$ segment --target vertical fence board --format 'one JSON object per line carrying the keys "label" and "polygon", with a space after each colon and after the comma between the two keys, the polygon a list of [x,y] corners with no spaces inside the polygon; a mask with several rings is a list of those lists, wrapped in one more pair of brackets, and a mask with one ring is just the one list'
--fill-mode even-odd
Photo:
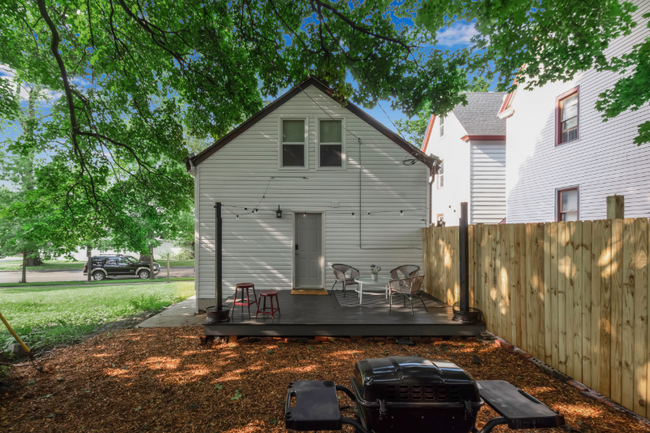
{"label": "vertical fence board", "polygon": [[572,310],[571,314],[573,317],[573,351],[572,356],[574,379],[582,382],[582,311],[581,307],[583,299],[582,288],[582,222],[578,220],[575,224],[575,229],[572,235],[573,257],[573,289],[574,287]]}
{"label": "vertical fence board", "polygon": [[544,258],[543,256],[544,269],[544,333],[545,355],[544,362],[550,365],[552,364],[552,323],[551,288],[551,229],[552,223],[544,223]]}
{"label": "vertical fence board", "polygon": [[566,345],[567,328],[566,323],[566,261],[567,226],[565,222],[559,222],[558,225],[558,309],[558,319],[559,339],[558,344],[559,348],[558,369],[567,374],[566,362],[567,358]]}
{"label": "vertical fence board", "polygon": [[634,219],[628,218],[623,221],[623,277],[622,281],[623,285],[622,334],[621,381],[622,401],[622,405],[630,410],[634,410],[634,310],[635,270],[635,254],[636,250],[635,246]]}
{"label": "vertical fence board", "polygon": [[592,377],[591,370],[592,366],[591,359],[592,348],[591,343],[591,306],[592,302],[591,298],[592,252],[592,221],[585,221],[582,223],[581,264],[581,278],[582,302],[581,309],[582,339],[581,343],[582,349],[581,353],[582,355],[582,382],[586,384],[590,384]]}
{"label": "vertical fence board", "polygon": [[538,346],[539,338],[539,328],[537,318],[537,280],[535,275],[536,265],[537,235],[536,224],[526,224],[526,263],[527,311],[527,315],[529,326],[527,330],[527,346],[526,351],[539,358]]}
{"label": "vertical fence board", "polygon": [[521,331],[518,335],[519,341],[518,346],[523,348],[527,346],[527,330],[529,326],[527,318],[526,291],[526,224],[517,224],[516,230],[519,252],[518,256],[519,260],[517,264],[518,269],[517,282],[517,287],[519,302],[519,322],[521,325]]}
{"label": "vertical fence board", "polygon": [[575,283],[574,274],[575,276],[574,238],[576,227],[576,222],[566,222],[565,268],[564,266],[566,279],[565,280],[566,324],[566,372],[569,376],[574,377],[574,364],[573,360],[574,354],[574,325],[573,302],[575,291],[574,283]]}
{"label": "vertical fence board", "polygon": [[486,265],[486,271],[487,275],[486,279],[487,283],[487,308],[490,320],[489,321],[491,330],[496,330],[497,328],[495,309],[494,305],[496,297],[494,285],[494,273],[495,255],[494,236],[495,226],[490,224],[487,228],[487,242],[486,247],[488,250]]}
{"label": "vertical fence board", "polygon": [[511,224],[506,224],[508,244],[507,246],[508,250],[508,262],[507,266],[508,276],[508,300],[509,304],[508,319],[510,322],[510,343],[515,344],[517,328],[516,311],[515,305],[516,301],[516,282],[515,251],[515,226]]}
{"label": "vertical fence board", "polygon": [[468,272],[467,279],[468,277],[469,299],[469,303],[470,307],[476,307],[475,289],[474,274],[475,265],[474,236],[474,232],[475,226],[471,224],[468,228],[467,249],[468,247]]}
{"label": "vertical fence board", "polygon": [[559,320],[558,297],[558,224],[555,223],[550,226],[550,280],[551,302],[551,331],[552,351],[551,355],[552,361],[552,365],[556,366],[559,365]]}
{"label": "vertical fence board", "polygon": [[603,250],[603,230],[605,221],[599,220],[592,222],[592,244],[591,261],[592,269],[591,273],[592,277],[591,284],[591,337],[592,349],[591,353],[592,367],[592,372],[591,387],[596,390],[602,393],[600,383],[602,361],[601,346],[601,333],[605,326],[601,318],[601,293],[603,289],[601,285],[602,277],[601,262],[601,258]]}
{"label": "vertical fence board", "polygon": [[504,336],[506,335],[506,331],[504,321],[504,307],[505,303],[503,289],[503,247],[502,249],[503,241],[503,229],[504,225],[496,225],[495,242],[495,279],[496,295],[497,331],[499,335]]}
{"label": "vertical fence board", "polygon": [[484,277],[482,272],[483,266],[483,260],[484,254],[482,246],[484,227],[482,223],[475,226],[475,248],[476,264],[475,277],[476,290],[477,306],[481,311],[485,311],[485,300],[486,294],[484,287]]}
{"label": "vertical fence board", "polygon": [[600,328],[599,375],[598,392],[607,397],[611,397],[611,360],[612,338],[612,331],[613,325],[611,319],[611,312],[612,308],[611,301],[612,292],[611,288],[612,282],[612,220],[604,220],[600,235],[602,243],[600,253],[600,258],[598,259],[600,276]]}
{"label": "vertical fence board", "polygon": [[611,248],[611,315],[611,355],[610,368],[611,372],[610,379],[611,398],[617,402],[622,402],[622,322],[624,289],[623,284],[623,219],[614,219],[612,223]]}
{"label": "vertical fence board", "polygon": [[648,365],[648,262],[648,220],[644,218],[635,219],[634,236],[635,249],[634,254],[634,270],[635,274],[634,285],[634,400],[634,411],[638,414],[645,416],[647,408],[648,377],[647,373]]}

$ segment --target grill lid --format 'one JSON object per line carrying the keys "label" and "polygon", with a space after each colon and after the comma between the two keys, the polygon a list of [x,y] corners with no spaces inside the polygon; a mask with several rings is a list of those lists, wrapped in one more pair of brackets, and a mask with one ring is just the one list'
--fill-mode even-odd
{"label": "grill lid", "polygon": [[354,391],[358,398],[370,402],[381,400],[386,402],[443,403],[480,402],[478,389],[475,382],[471,376],[455,364],[446,360],[430,360],[417,356],[394,356],[385,358],[360,360],[357,364],[352,378]]}

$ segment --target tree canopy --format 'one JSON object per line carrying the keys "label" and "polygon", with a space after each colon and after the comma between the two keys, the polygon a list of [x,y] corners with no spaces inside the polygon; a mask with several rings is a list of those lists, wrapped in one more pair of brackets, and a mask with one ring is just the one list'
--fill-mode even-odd
{"label": "tree canopy", "polygon": [[[130,247],[144,249],[153,235],[179,231],[181,215],[192,207],[192,180],[181,163],[191,147],[223,134],[263,107],[263,99],[314,75],[334,89],[337,97],[371,108],[380,100],[390,99],[393,107],[412,117],[426,109],[443,115],[465,100],[462,91],[468,90],[468,73],[474,72],[497,81],[497,90],[511,90],[514,76],[525,87],[571,78],[576,71],[608,65],[602,52],[614,38],[631,32],[633,4],[616,0],[569,2],[557,0],[488,0],[481,2],[452,2],[445,0],[364,1],[338,2],[327,0],[233,0],[226,2],[111,0],[96,2],[77,0],[4,0],[0,6],[0,63],[15,73],[14,80],[44,87],[60,97],[51,100],[51,116],[39,126],[41,140],[16,142],[8,151],[18,154],[33,152],[48,156],[35,171],[37,193],[28,204],[12,207],[17,216],[48,209],[64,219],[73,233],[117,232]],[[438,43],[438,31],[457,22],[474,23],[479,34],[474,37],[474,49],[445,50]],[[15,121],[20,105],[8,80],[0,77],[0,107],[5,122]],[[612,101],[626,95],[611,93]]]}

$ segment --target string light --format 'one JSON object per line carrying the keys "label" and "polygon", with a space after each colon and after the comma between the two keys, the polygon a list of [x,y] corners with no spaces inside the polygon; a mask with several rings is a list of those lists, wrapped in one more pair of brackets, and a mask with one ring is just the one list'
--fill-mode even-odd
{"label": "string light", "polygon": [[403,216],[404,215],[403,210],[400,210],[400,216]]}
{"label": "string light", "polygon": [[351,215],[353,219],[355,218],[355,214],[353,211]]}
{"label": "string light", "polygon": [[307,218],[307,215],[305,211],[303,214],[303,218]]}

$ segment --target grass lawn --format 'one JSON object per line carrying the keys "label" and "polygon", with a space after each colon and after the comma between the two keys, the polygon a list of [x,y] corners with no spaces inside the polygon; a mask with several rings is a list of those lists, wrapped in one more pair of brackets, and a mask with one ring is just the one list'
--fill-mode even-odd
{"label": "grass lawn", "polygon": [[[40,266],[27,267],[27,270],[33,271],[46,270],[66,270],[77,269],[82,270],[86,262],[57,260],[47,260]],[[0,261],[0,271],[18,271],[22,270],[22,260],[13,260],[9,261]],[[189,266],[194,266],[194,260],[170,260],[170,267]],[[166,267],[166,260],[156,260],[163,268]]]}
{"label": "grass lawn", "polygon": [[[0,288],[11,287],[24,287],[47,286],[69,286],[73,285],[77,286],[106,285],[111,285],[131,283],[141,283],[146,282],[149,280],[135,279],[107,279],[109,280],[96,281],[92,281],[89,283],[86,281],[65,281],[43,282],[13,283],[0,283]],[[194,281],[194,277],[170,277],[170,281],[174,282],[185,281]],[[156,281],[161,282],[166,281],[166,275],[162,276],[158,275]]]}
{"label": "grass lawn", "polygon": [[[168,284],[112,285],[96,285],[81,287],[35,287],[5,288],[0,289],[0,310],[15,330],[32,349],[54,344],[68,343],[96,330],[102,325],[136,314],[161,308],[183,300],[194,295],[194,282],[175,282]],[[14,340],[3,326],[0,330],[0,351]]]}

